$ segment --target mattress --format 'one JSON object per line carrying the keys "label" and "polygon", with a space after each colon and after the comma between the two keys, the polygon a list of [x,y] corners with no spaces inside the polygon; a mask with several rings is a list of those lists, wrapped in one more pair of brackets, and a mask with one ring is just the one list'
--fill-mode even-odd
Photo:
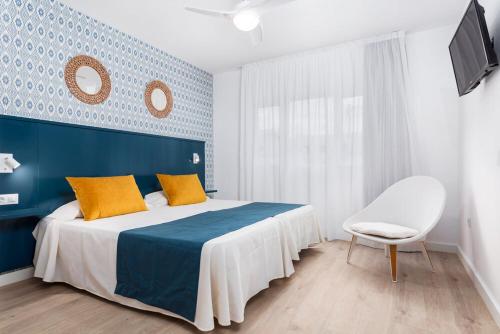
{"label": "mattress", "polygon": [[169,222],[204,212],[231,208],[243,205],[250,202],[208,199],[205,203],[174,207],[164,206],[143,212],[85,222],[81,219],[65,221],[48,218],[42,219],[33,233],[37,241],[34,263],[36,276],[47,282],[64,282],[112,301],[142,310],[151,311],[182,319],[205,331],[214,329],[214,318],[223,326],[231,325],[231,321],[240,322],[244,321],[244,309],[248,300],[260,291],[268,287],[270,281],[279,278],[288,277],[294,273],[293,260],[299,260],[299,251],[323,240],[317,217],[312,207],[308,205],[294,209],[208,241],[203,246],[201,256],[195,321],[193,322],[166,310],[144,304],[136,300],[114,294],[116,283],[116,260],[118,236],[121,231]]}

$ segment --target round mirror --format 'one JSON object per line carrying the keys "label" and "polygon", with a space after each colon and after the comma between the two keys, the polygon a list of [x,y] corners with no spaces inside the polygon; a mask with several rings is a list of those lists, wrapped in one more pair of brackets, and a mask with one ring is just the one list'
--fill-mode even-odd
{"label": "round mirror", "polygon": [[153,107],[157,110],[164,110],[167,105],[167,98],[165,94],[161,89],[157,88],[156,88],[152,91],[151,96],[151,100]]}
{"label": "round mirror", "polygon": [[80,55],[71,59],[66,66],[65,71],[65,80],[68,88],[75,97],[81,101],[88,104],[99,104],[106,100],[111,91],[111,81],[108,73],[102,64],[94,58],[84,55]]}
{"label": "round mirror", "polygon": [[149,83],[146,88],[145,95],[145,103],[150,113],[155,117],[159,118],[163,118],[167,117],[173,108],[173,99],[171,91],[169,87],[164,83],[160,81],[156,80]]}
{"label": "round mirror", "polygon": [[77,69],[76,74],[76,82],[78,86],[81,90],[87,94],[91,95],[95,95],[101,90],[102,84],[101,78],[96,70],[89,66],[82,66]]}

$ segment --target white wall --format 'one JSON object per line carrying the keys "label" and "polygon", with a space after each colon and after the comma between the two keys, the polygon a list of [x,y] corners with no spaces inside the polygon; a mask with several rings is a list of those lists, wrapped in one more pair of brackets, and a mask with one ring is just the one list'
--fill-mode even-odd
{"label": "white wall", "polygon": [[[497,310],[497,321],[500,325],[500,172],[500,71],[497,70],[470,94],[460,98],[460,106],[462,118],[461,130],[463,142],[462,162],[463,166],[462,201],[461,230],[460,247],[463,255],[472,265],[478,280],[483,286]],[[481,4],[485,7],[487,22],[491,37],[497,37],[496,52],[500,56],[500,0],[480,0]],[[470,224],[466,223],[470,218]]]}
{"label": "white wall", "polygon": [[214,125],[214,163],[215,187],[218,191],[215,197],[222,199],[238,199],[239,157],[239,126],[240,92],[241,70],[235,70],[214,75],[213,80],[213,108],[214,112],[213,117]]}
{"label": "white wall", "polygon": [[415,132],[418,163],[416,174],[433,176],[443,183],[447,191],[447,204],[442,218],[440,222],[428,237],[429,241],[442,243],[457,244],[459,239],[459,217],[460,209],[459,186],[459,155],[460,149],[458,99],[457,90],[448,48],[457,26],[450,26],[430,30],[407,34],[407,49],[410,83],[410,88],[413,97],[410,103],[415,117]]}

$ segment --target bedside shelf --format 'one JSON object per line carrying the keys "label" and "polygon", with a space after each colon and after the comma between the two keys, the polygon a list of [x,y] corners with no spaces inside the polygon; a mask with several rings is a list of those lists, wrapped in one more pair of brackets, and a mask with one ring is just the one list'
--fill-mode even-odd
{"label": "bedside shelf", "polygon": [[29,217],[42,217],[50,213],[45,210],[38,208],[27,208],[25,209],[13,210],[2,212],[0,212],[0,220],[4,220],[20,218]]}

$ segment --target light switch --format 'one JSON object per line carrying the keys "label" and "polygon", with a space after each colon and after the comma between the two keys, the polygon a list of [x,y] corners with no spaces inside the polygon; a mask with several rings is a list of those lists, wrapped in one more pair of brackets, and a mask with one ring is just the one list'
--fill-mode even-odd
{"label": "light switch", "polygon": [[4,195],[0,195],[0,205],[14,205],[19,204],[19,195],[17,194],[2,194]]}

